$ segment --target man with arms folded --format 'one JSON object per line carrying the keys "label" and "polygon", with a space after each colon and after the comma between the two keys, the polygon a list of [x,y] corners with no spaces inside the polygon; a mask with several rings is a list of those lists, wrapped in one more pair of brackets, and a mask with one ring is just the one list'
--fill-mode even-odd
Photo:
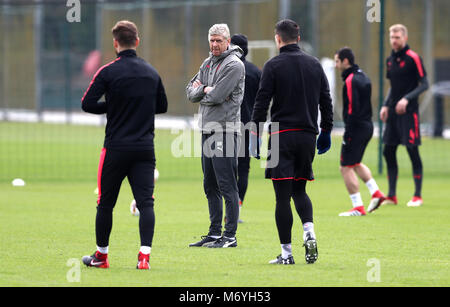
{"label": "man with arms folded", "polygon": [[[189,247],[203,247],[220,248],[237,247],[236,233],[239,215],[239,199],[237,183],[237,164],[240,127],[240,108],[244,94],[245,72],[244,65],[240,59],[243,53],[241,49],[237,46],[230,45],[230,32],[227,24],[215,24],[209,30],[208,37],[210,48],[210,55],[202,64],[199,71],[192,79],[186,87],[187,97],[192,103],[199,103],[199,125],[202,132],[202,168],[204,176],[203,184],[209,208],[210,224],[208,235],[202,236],[200,241],[190,244]],[[223,209],[222,196],[225,200],[226,216],[225,229],[222,234],[222,225]]]}

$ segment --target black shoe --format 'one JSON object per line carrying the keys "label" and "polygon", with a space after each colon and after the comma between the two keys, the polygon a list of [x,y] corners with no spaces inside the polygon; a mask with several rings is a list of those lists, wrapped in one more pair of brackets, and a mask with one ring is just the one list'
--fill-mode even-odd
{"label": "black shoe", "polygon": [[308,233],[305,240],[303,245],[305,248],[305,259],[308,264],[311,264],[317,261],[318,257],[318,253],[317,244],[316,240]]}
{"label": "black shoe", "polygon": [[209,236],[202,236],[200,241],[193,243],[189,244],[189,247],[206,247],[212,244],[218,240],[218,239],[213,238]]}
{"label": "black shoe", "polygon": [[291,255],[287,258],[282,258],[281,254],[275,259],[268,262],[271,264],[276,264],[291,265],[295,264],[293,256]]}
{"label": "black shoe", "polygon": [[237,242],[236,238],[233,239],[222,236],[222,237],[218,239],[212,244],[207,246],[210,248],[224,248],[233,247],[237,247]]}
{"label": "black shoe", "polygon": [[105,268],[109,268],[109,263],[108,259],[107,254],[102,254],[97,251],[90,256],[84,256],[82,257],[82,261],[86,266],[90,267]]}

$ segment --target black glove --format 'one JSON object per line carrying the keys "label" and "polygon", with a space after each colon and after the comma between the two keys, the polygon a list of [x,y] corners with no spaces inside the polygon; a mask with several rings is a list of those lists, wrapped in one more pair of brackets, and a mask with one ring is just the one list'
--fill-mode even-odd
{"label": "black glove", "polygon": [[317,147],[319,156],[320,155],[327,152],[331,147],[331,136],[329,131],[326,131],[322,129],[317,141]]}

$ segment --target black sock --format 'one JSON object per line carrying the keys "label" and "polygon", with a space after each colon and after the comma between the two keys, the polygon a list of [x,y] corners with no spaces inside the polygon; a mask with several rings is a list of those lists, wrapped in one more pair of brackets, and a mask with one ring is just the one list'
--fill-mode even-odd
{"label": "black sock", "polygon": [[292,186],[292,180],[284,180],[278,181],[274,180],[273,183],[274,188],[276,197],[276,206],[275,215],[276,223],[280,241],[281,244],[286,244],[291,243],[291,233],[293,222],[292,210],[291,209],[290,202]]}
{"label": "black sock", "polygon": [[398,146],[385,145],[384,147],[383,154],[385,158],[387,164],[387,168],[389,187],[389,191],[388,196],[391,197],[396,196],[396,188],[398,173],[398,167],[396,155],[397,148]]}
{"label": "black sock", "polygon": [[413,175],[415,186],[415,192],[414,196],[421,197],[421,193],[423,174],[423,167],[418,148],[418,146],[407,146],[407,151],[411,160],[412,163]]}
{"label": "black sock", "polygon": [[154,209],[153,206],[147,206],[142,208],[138,208],[139,212],[140,212],[139,223],[139,227],[141,243],[141,246],[152,246],[152,242],[154,233],[155,219]]}
{"label": "black sock", "polygon": [[109,239],[112,227],[113,219],[113,208],[108,207],[104,207],[100,205],[98,207],[97,205],[96,225],[95,229],[96,233],[96,242],[97,246],[101,247],[105,247],[109,246]]}
{"label": "black sock", "polygon": [[309,197],[306,192],[306,180],[301,180],[293,182],[292,192],[292,196],[295,204],[296,210],[301,219],[303,225],[308,222],[313,223],[313,209],[311,201]]}

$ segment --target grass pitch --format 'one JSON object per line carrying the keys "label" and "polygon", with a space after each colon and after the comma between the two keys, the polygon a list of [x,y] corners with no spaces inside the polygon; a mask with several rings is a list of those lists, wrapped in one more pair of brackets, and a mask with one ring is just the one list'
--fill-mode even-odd
{"label": "grass pitch", "polygon": [[[314,206],[315,228],[318,239],[319,261],[313,265],[305,264],[301,242],[301,225],[294,209],[293,250],[296,266],[274,266],[266,263],[281,253],[274,218],[274,195],[271,182],[263,179],[263,171],[257,161],[253,161],[248,191],[242,214],[243,224],[239,224],[237,238],[239,247],[225,250],[186,247],[206,233],[209,225],[207,205],[202,186],[201,166],[198,158],[172,158],[171,145],[176,136],[167,131],[156,131],[157,166],[161,174],[155,190],[156,227],[151,259],[152,270],[143,272],[135,269],[139,244],[138,219],[130,214],[129,205],[133,197],[128,182],[124,181],[114,214],[114,223],[110,243],[110,269],[106,270],[78,267],[81,256],[92,253],[95,248],[94,223],[96,204],[95,194],[97,166],[103,137],[103,128],[62,125],[0,123],[0,200],[1,248],[0,286],[235,286],[450,286],[450,280],[450,226],[450,215],[448,189],[450,183],[449,158],[450,142],[425,139],[421,148],[425,171],[423,191],[424,205],[419,208],[407,208],[406,203],[413,194],[413,183],[410,164],[404,149],[399,149],[400,173],[398,188],[399,206],[383,207],[366,217],[346,218],[338,217],[338,213],[349,209],[351,204],[338,170],[340,143],[340,137],[333,138],[333,149],[324,156],[317,156],[314,165],[316,181],[308,184],[307,189]],[[364,161],[376,174],[377,146],[375,138],[367,150]],[[379,282],[371,282],[374,268],[372,260],[379,264]],[[10,182],[15,178],[23,178],[28,184],[24,187],[13,187]],[[386,192],[387,186],[385,176],[375,175],[378,185]],[[366,187],[361,183],[362,198],[367,204],[370,198]]]}

